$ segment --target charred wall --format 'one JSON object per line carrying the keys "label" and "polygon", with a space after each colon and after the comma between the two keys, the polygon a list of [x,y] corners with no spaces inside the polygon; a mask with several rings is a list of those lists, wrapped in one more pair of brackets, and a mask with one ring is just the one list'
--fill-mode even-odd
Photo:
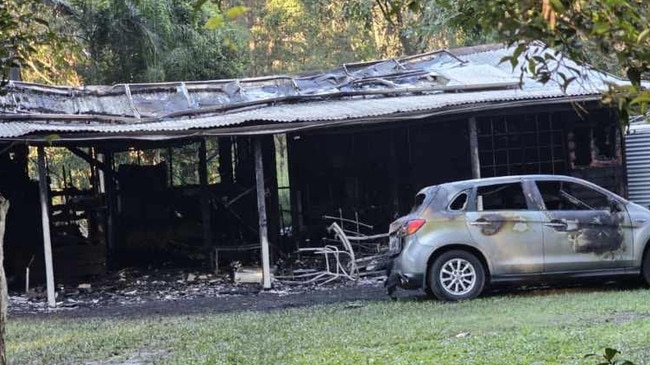
{"label": "charred wall", "polygon": [[[168,176],[169,164],[174,162],[169,160],[154,166],[123,165],[118,168],[118,209],[116,214],[118,234],[116,252],[119,266],[158,266],[163,265],[186,266],[211,266],[215,249],[259,242],[254,152],[253,139],[248,137],[224,137],[219,140],[218,149],[219,167],[220,178],[218,182],[209,184],[204,189],[200,184],[170,185]],[[277,207],[277,193],[275,174],[275,160],[272,137],[264,137],[262,143],[267,203],[268,208]],[[270,241],[276,243],[279,229],[278,214],[267,213]],[[209,236],[206,241],[202,208],[203,203],[207,204]],[[228,259],[227,254],[220,254],[221,258]],[[202,167],[194,165],[193,172]],[[250,259],[258,259],[252,254]]]}
{"label": "charred wall", "polygon": [[[49,210],[55,277],[56,283],[73,283],[103,275],[106,271],[135,266],[148,268],[160,266],[209,267],[214,264],[214,248],[254,244],[259,242],[254,152],[253,139],[248,137],[223,137],[209,156],[220,163],[211,165],[220,178],[204,186],[199,181],[174,183],[170,177],[172,170],[177,175],[199,175],[200,163],[196,155],[202,153],[194,146],[201,140],[176,141],[168,144],[162,143],[106,142],[80,148],[73,146],[57,146],[63,150],[67,147],[88,158],[83,170],[92,181],[89,187],[74,186],[66,166],[49,167]],[[24,145],[0,145],[0,192],[12,202],[7,222],[5,267],[15,289],[23,288],[26,268],[30,264],[32,285],[40,284],[45,278],[41,214],[38,181],[31,180],[28,171],[28,147]],[[279,234],[278,214],[273,211],[278,204],[275,170],[275,153],[272,135],[261,139],[265,175],[269,237],[273,250]],[[124,152],[131,154],[147,151],[156,156],[155,162],[144,159],[133,162],[116,161],[115,155]],[[184,164],[165,153],[168,149],[186,147],[193,160]],[[259,261],[259,251],[245,251],[241,259],[245,261]],[[204,223],[206,209],[210,235],[206,237]],[[101,169],[105,178],[104,184],[98,183]],[[104,155],[103,161],[96,160],[98,152]],[[220,254],[220,259],[229,260],[228,254]]]}
{"label": "charred wall", "polygon": [[37,274],[43,266],[43,251],[38,182],[30,181],[27,168],[28,156],[28,147],[24,145],[13,146],[0,144],[0,150],[4,151],[0,156],[0,193],[9,200],[11,205],[7,216],[6,229],[4,240],[5,250],[5,260],[4,264],[9,284],[14,285],[23,275],[25,268],[34,256],[33,266]]}
{"label": "charred wall", "polygon": [[[394,123],[390,127],[354,129],[349,128],[326,132],[289,135],[289,168],[293,201],[292,209],[296,228],[305,237],[317,239],[323,235],[323,215],[339,215],[353,218],[356,211],[361,221],[377,226],[377,231],[383,231],[394,217],[405,213],[409,210],[414,194],[422,187],[471,177],[468,131],[469,114],[451,119],[433,118]],[[488,114],[476,115],[481,177],[526,174],[562,174],[584,178],[625,196],[625,180],[621,152],[621,131],[617,113],[596,105],[584,105],[579,108],[567,104],[515,109]]]}
{"label": "charred wall", "polygon": [[626,196],[625,179],[622,158],[622,136],[618,116],[613,110],[598,108],[586,110],[567,109],[563,110],[529,113],[518,111],[505,115],[496,115],[478,118],[477,122],[479,153],[482,177],[528,174],[559,174],[575,176],[595,183],[621,195]]}
{"label": "charred wall", "polygon": [[289,157],[289,168],[294,206],[294,222],[298,223],[298,231],[307,236],[316,239],[321,236],[324,225],[322,215],[339,215],[339,211],[349,219],[357,213],[361,221],[376,226],[378,231],[386,230],[388,225],[393,218],[408,211],[413,203],[413,197],[418,190],[425,186],[450,180],[470,178],[469,149],[460,146],[467,146],[467,123],[451,122],[439,123],[412,123],[408,126],[396,125],[381,129],[339,130],[334,132],[290,135],[288,139]]}

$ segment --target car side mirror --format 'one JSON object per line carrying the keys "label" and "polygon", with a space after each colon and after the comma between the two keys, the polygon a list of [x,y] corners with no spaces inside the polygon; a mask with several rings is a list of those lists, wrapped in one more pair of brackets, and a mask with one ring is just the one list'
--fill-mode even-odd
{"label": "car side mirror", "polygon": [[609,209],[611,213],[617,213],[621,211],[619,203],[615,200],[614,199],[610,199],[608,203],[609,203]]}

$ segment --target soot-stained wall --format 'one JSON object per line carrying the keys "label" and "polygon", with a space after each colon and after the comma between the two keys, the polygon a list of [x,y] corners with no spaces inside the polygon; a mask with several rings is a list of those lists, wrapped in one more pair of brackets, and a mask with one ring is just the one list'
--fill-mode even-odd
{"label": "soot-stained wall", "polygon": [[593,104],[578,108],[568,104],[515,109],[481,114],[466,115],[444,120],[437,118],[395,122],[383,127],[368,126],[288,135],[290,181],[293,201],[294,232],[299,233],[299,238],[317,239],[323,235],[327,222],[322,219],[323,215],[343,216],[354,219],[356,213],[361,221],[375,226],[375,233],[385,232],[391,220],[409,210],[416,192],[423,187],[456,180],[471,178],[471,168],[468,129],[468,118],[473,115],[477,121],[479,156],[482,177],[528,174],[556,174],[577,176],[596,183],[625,197],[625,179],[623,167],[620,124],[616,112]]}

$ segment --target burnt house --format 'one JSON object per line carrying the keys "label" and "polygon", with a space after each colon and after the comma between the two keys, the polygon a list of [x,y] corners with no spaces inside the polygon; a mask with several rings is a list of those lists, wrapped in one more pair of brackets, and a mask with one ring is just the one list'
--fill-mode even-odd
{"label": "burnt house", "polygon": [[[513,52],[502,44],[440,51],[402,58],[344,65],[328,72],[302,76],[278,76],[252,79],[78,87],[55,87],[11,81],[0,103],[0,191],[12,200],[7,237],[7,266],[19,274],[32,258],[60,281],[85,271],[89,274],[183,252],[184,259],[218,263],[219,253],[232,252],[261,258],[266,269],[272,257],[318,240],[323,234],[323,215],[356,217],[383,232],[395,216],[408,211],[415,193],[424,186],[458,179],[532,173],[566,174],[584,178],[626,196],[621,130],[616,110],[600,103],[600,94],[620,79],[586,68],[565,91],[553,80],[543,85],[500,61]],[[46,154],[50,148],[64,148],[88,164],[90,187],[82,190],[65,184],[61,189],[52,189]],[[28,146],[36,147],[40,175],[37,183],[28,174]],[[144,163],[123,162],[120,156],[144,153],[151,150]],[[569,75],[579,68],[569,60],[558,66]],[[43,258],[43,247],[54,252],[54,269]],[[175,158],[181,149],[194,157],[190,164]],[[190,183],[177,184],[177,176],[196,176]],[[81,270],[82,257],[87,258],[88,270]]]}

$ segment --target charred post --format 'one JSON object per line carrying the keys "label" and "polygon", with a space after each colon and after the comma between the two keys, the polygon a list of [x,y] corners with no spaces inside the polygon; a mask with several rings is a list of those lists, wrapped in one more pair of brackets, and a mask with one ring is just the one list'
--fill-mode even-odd
{"label": "charred post", "polygon": [[471,162],[472,178],[481,178],[480,169],[479,151],[478,142],[477,125],[475,117],[470,117],[468,122],[470,153]]}
{"label": "charred post", "polygon": [[269,248],[267,225],[267,221],[265,195],[264,173],[262,153],[262,141],[258,138],[256,138],[254,143],[256,187],[257,193],[257,199],[259,223],[259,232],[262,256],[263,282],[263,289],[271,289],[270,271]]}
{"label": "charred post", "polygon": [[233,183],[233,174],[232,151],[232,142],[230,137],[223,137],[218,139],[219,172],[221,179],[221,183],[229,185]]}
{"label": "charred post", "polygon": [[210,205],[210,194],[208,185],[207,168],[207,158],[206,143],[205,139],[201,139],[199,146],[199,175],[200,193],[201,199],[200,199],[203,236],[204,245],[207,252],[212,245],[212,239]]}

